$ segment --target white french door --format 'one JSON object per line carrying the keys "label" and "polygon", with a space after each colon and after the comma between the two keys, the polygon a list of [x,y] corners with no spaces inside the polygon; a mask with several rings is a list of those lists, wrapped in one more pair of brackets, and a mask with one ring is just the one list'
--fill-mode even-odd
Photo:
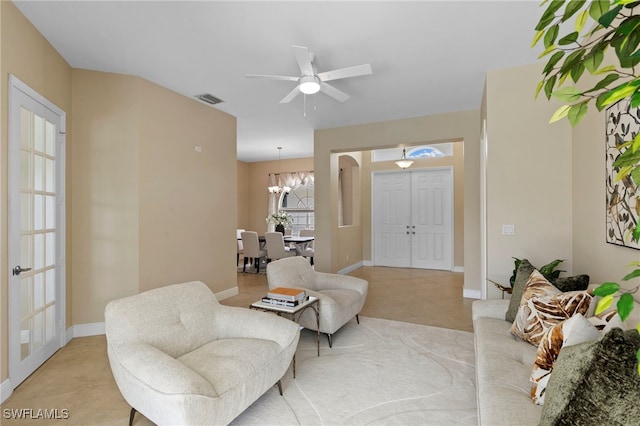
{"label": "white french door", "polygon": [[374,177],[374,207],[373,211],[374,263],[381,266],[408,267],[430,269],[452,270],[453,263],[453,181],[451,168],[376,173]]}
{"label": "white french door", "polygon": [[9,77],[9,181],[8,203],[9,217],[9,375],[13,388],[19,384],[64,344],[64,326],[65,238],[64,226],[65,218],[64,195],[65,113],[14,76]]}

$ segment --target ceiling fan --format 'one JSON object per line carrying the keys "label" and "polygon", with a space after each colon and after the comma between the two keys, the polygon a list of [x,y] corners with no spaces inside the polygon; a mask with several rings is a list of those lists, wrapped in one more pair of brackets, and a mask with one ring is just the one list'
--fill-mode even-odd
{"label": "ceiling fan", "polygon": [[246,74],[246,77],[290,81],[294,81],[299,84],[281,100],[280,103],[287,103],[294,99],[299,93],[310,94],[316,93],[320,91],[341,102],[348,100],[350,96],[342,91],[327,83],[327,81],[372,74],[372,69],[370,64],[365,64],[329,71],[317,73],[313,65],[315,55],[309,52],[307,47],[292,46],[296,60],[299,66],[302,75],[298,77],[292,76],[269,75],[253,74]]}

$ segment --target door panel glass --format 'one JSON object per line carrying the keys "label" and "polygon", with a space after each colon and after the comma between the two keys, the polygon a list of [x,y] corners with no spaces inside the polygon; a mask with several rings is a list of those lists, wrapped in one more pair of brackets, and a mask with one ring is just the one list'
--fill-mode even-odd
{"label": "door panel glass", "polygon": [[42,117],[22,107],[21,112],[21,171],[20,175],[21,183],[21,238],[21,253],[20,266],[31,270],[20,274],[21,304],[20,320],[21,328],[21,354],[23,361],[56,336],[56,274],[55,270],[56,248],[56,209],[55,154],[56,126]]}

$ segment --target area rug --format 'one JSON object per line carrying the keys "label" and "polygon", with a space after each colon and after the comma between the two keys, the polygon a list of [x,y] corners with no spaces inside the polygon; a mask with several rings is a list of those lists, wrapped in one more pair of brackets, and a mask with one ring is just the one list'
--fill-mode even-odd
{"label": "area rug", "polygon": [[354,319],[333,336],[333,348],[329,348],[326,336],[321,335],[320,357],[316,351],[316,333],[303,329],[296,355],[296,376],[294,380],[291,367],[282,381],[284,396],[280,396],[275,386],[233,421],[234,425],[477,425],[473,333],[361,316],[359,326]]}

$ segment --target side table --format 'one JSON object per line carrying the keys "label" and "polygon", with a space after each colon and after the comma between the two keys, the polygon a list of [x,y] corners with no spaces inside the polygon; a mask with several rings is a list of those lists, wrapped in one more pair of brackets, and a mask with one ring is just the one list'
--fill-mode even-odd
{"label": "side table", "polygon": [[[320,355],[319,347],[320,347],[320,330],[319,320],[320,316],[319,309],[319,300],[317,297],[309,296],[305,301],[296,306],[292,307],[285,306],[259,301],[252,303],[248,308],[268,312],[272,312],[280,316],[284,314],[290,315],[290,319],[296,323],[306,309],[311,308],[315,312],[317,324],[317,332],[316,336],[317,344],[317,356]],[[296,368],[295,355],[294,353],[293,362],[293,376],[295,379],[296,373]]]}

